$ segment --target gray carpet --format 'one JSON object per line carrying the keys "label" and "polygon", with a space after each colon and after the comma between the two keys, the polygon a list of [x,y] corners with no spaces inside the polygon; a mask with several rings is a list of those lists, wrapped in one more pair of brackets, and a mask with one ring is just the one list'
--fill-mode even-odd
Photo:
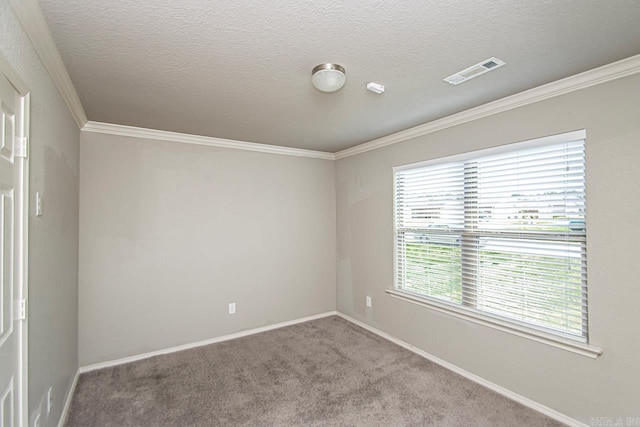
{"label": "gray carpet", "polygon": [[329,317],[255,335],[82,374],[72,401],[67,426],[395,426],[558,426],[562,424],[493,392],[338,317]]}

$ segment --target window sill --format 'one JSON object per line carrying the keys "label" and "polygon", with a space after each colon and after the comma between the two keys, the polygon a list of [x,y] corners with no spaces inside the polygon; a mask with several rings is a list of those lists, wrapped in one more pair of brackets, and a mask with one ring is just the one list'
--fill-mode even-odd
{"label": "window sill", "polygon": [[566,339],[543,332],[521,326],[487,316],[480,315],[470,311],[447,304],[434,301],[414,295],[410,293],[396,290],[385,290],[392,297],[429,308],[439,312],[444,313],[485,326],[558,348],[595,359],[602,353],[601,349],[591,345],[577,342]]}

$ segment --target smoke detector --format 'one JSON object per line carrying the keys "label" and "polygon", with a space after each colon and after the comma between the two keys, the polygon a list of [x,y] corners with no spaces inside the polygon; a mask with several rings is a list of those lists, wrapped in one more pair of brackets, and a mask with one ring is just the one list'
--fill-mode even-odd
{"label": "smoke detector", "polygon": [[465,69],[459,72],[445,78],[443,80],[453,85],[457,85],[464,82],[505,65],[505,62],[495,57],[492,57],[488,59]]}
{"label": "smoke detector", "polygon": [[366,89],[371,92],[373,93],[380,94],[384,93],[385,89],[385,86],[381,84],[373,82],[368,82],[366,85]]}

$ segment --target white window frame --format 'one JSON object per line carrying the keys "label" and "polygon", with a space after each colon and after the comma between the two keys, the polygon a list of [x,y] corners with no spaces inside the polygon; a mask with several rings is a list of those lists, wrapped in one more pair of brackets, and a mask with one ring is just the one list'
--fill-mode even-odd
{"label": "white window frame", "polygon": [[[501,318],[466,308],[465,306],[438,300],[434,298],[404,290],[399,286],[397,242],[396,231],[397,227],[395,214],[396,210],[397,197],[395,189],[396,172],[451,162],[456,162],[489,155],[494,155],[514,150],[514,143],[501,146],[399,166],[393,168],[394,192],[393,197],[394,219],[393,229],[394,255],[393,288],[386,291],[392,297],[428,308],[435,311],[443,313],[512,334],[589,357],[595,358],[602,353],[601,349],[590,344],[544,331],[528,324]],[[544,137],[517,143],[517,149],[525,149],[557,143],[586,139],[585,129]]]}

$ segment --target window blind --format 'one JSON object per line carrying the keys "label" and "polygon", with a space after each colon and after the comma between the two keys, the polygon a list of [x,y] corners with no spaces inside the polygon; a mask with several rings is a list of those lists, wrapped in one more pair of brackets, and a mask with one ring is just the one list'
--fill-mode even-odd
{"label": "window blind", "polygon": [[491,316],[584,342],[588,342],[585,194],[585,145],[583,139],[541,144],[513,144],[497,153],[493,150],[481,151],[453,159],[444,159],[424,165],[404,167],[395,170],[395,277],[396,289],[468,309],[482,315]]}

